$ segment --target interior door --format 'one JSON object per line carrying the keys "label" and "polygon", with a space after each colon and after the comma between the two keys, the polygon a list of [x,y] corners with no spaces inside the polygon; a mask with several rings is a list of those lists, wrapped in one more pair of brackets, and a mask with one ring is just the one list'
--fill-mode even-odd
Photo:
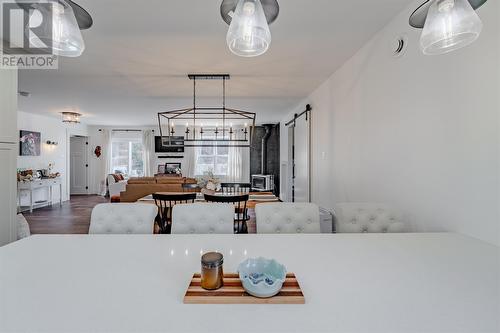
{"label": "interior door", "polygon": [[296,119],[294,126],[293,127],[293,202],[310,202],[310,117],[307,113]]}
{"label": "interior door", "polygon": [[286,179],[287,180],[286,185],[287,185],[286,189],[286,201],[290,202],[294,202],[294,157],[293,159],[294,151],[294,125],[290,125],[288,128],[288,157],[289,155],[288,161]]}
{"label": "interior door", "polygon": [[88,194],[88,175],[87,146],[88,148],[87,141],[88,142],[86,137],[71,137],[70,140],[70,194]]}

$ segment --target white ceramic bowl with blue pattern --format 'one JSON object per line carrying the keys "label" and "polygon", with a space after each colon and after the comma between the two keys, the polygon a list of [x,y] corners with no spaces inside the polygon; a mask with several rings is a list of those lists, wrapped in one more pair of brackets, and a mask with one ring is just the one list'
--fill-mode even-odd
{"label": "white ceramic bowl with blue pattern", "polygon": [[286,270],[285,266],[277,262],[276,260],[259,257],[254,259],[247,259],[238,266],[239,277],[246,292],[253,296],[261,298],[268,298],[274,296],[279,293],[286,278]]}

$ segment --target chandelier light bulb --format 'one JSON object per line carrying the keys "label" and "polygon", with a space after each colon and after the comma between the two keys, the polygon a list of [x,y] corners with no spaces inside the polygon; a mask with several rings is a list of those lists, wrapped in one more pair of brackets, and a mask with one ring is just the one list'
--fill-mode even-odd
{"label": "chandelier light bulb", "polygon": [[260,0],[239,0],[234,13],[232,19],[227,35],[227,44],[232,53],[244,57],[254,57],[264,54],[269,48],[271,41],[271,35],[268,23]]}
{"label": "chandelier light bulb", "polygon": [[480,35],[482,28],[482,23],[478,15],[467,0],[435,0],[429,8],[427,17],[420,40],[421,48],[424,54],[429,55],[435,55],[444,54],[459,49],[468,45],[475,41]]}

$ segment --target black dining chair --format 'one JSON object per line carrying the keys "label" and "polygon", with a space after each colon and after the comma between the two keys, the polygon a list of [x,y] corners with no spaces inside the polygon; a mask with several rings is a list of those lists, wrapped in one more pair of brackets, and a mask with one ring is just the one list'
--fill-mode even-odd
{"label": "black dining chair", "polygon": [[169,234],[171,230],[172,220],[172,211],[173,207],[177,204],[194,203],[197,195],[196,193],[180,193],[176,194],[158,193],[153,193],[153,198],[158,208],[158,214],[155,221],[159,227],[160,233],[165,234]]}
{"label": "black dining chair", "polygon": [[183,192],[200,192],[200,188],[198,184],[196,183],[183,183],[182,186]]}
{"label": "black dining chair", "polygon": [[223,193],[228,194],[240,194],[249,193],[251,188],[251,184],[249,183],[221,183],[221,188]]}
{"label": "black dining chair", "polygon": [[209,202],[218,203],[225,203],[234,205],[235,210],[234,221],[234,233],[248,233],[247,221],[250,219],[248,214],[247,203],[249,199],[249,194],[241,195],[212,195],[204,194],[205,201]]}

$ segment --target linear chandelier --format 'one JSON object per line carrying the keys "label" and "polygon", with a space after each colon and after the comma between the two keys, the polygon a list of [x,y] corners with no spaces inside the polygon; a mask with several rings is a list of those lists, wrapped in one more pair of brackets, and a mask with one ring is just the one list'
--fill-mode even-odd
{"label": "linear chandelier", "polygon": [[[158,123],[163,146],[168,147],[250,147],[254,131],[256,114],[252,112],[245,111],[226,107],[226,81],[230,79],[230,74],[189,74],[188,78],[193,81],[193,106],[188,108],[174,110],[158,113]],[[222,83],[222,103],[221,107],[199,107],[197,104],[197,80],[220,80]],[[177,140],[181,135],[184,140]]]}

